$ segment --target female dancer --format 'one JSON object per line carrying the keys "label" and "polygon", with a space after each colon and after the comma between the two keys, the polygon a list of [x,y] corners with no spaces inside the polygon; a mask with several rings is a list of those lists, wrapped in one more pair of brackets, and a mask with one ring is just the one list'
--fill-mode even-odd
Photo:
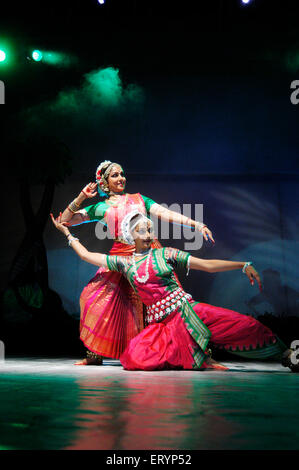
{"label": "female dancer", "polygon": [[194,369],[207,368],[226,369],[208,358],[207,351],[208,342],[215,346],[223,347],[235,354],[250,358],[261,359],[282,359],[284,353],[288,358],[291,352],[272,331],[252,317],[240,314],[231,310],[197,302],[178,285],[173,270],[175,265],[181,265],[191,269],[196,269],[211,272],[217,272],[241,269],[248,277],[253,286],[255,280],[261,289],[261,281],[251,262],[238,262],[219,260],[205,260],[193,257],[188,253],[172,248],[152,249],[153,231],[152,222],[140,212],[134,210],[125,217],[122,227],[122,238],[131,244],[135,243],[135,251],[132,256],[112,256],[89,252],[78,240],[72,236],[67,227],[52,218],[54,225],[68,238],[69,243],[80,258],[92,264],[108,268],[113,271],[121,272],[127,278],[135,292],[139,295],[147,309],[146,321],[148,325],[144,330],[131,340],[128,346],[120,357],[120,360],[126,370]]}
{"label": "female dancer", "polygon": [[[103,265],[84,289],[80,298],[80,338],[88,349],[87,358],[76,364],[81,365],[102,363],[101,356],[119,358],[131,339],[135,336],[144,328],[143,307],[142,303],[122,273],[108,271]],[[99,221],[107,226],[115,241],[110,252],[111,255],[131,256],[134,250],[134,244],[129,244],[121,237],[120,230],[121,223],[128,212],[137,209],[144,214],[158,217],[160,219],[190,226],[201,232],[206,240],[209,238],[214,242],[212,234],[206,225],[188,218],[178,213],[171,211],[156,203],[151,199],[138,193],[132,194],[125,193],[126,180],[123,169],[119,164],[106,161],[100,164],[96,173],[96,183],[91,183],[84,188],[79,195],[65,210],[62,215],[62,222],[66,222],[70,225],[77,225],[87,221]],[[84,200],[95,196],[97,185],[100,195],[105,197],[105,200],[80,210],[80,206]],[[156,238],[152,244],[153,249],[162,247]]]}

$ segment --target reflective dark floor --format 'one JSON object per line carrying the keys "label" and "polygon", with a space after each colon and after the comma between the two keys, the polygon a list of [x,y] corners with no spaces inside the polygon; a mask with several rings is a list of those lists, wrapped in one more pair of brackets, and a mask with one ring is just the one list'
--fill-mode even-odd
{"label": "reflective dark floor", "polygon": [[287,449],[299,449],[299,374],[294,374],[276,364],[243,362],[225,363],[231,370],[223,372],[196,371],[130,372],[123,370],[118,361],[105,361],[103,367],[91,366],[85,367],[73,366],[73,359],[44,359],[8,359],[4,364],[0,364],[0,449],[147,449]]}

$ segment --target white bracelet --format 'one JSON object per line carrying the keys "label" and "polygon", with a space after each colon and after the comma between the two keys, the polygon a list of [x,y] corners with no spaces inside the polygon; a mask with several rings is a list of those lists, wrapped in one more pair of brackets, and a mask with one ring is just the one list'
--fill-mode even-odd
{"label": "white bracelet", "polygon": [[75,237],[73,237],[72,234],[70,238],[68,238],[68,245],[71,246],[72,242],[75,241],[79,241],[79,239]]}
{"label": "white bracelet", "polygon": [[189,255],[187,262],[187,272],[186,276],[190,275],[189,274],[190,266],[190,257]]}
{"label": "white bracelet", "polygon": [[252,262],[246,262],[243,267],[242,270],[243,273],[246,274],[245,272],[247,267],[253,264]]}
{"label": "white bracelet", "polygon": [[195,225],[201,232],[203,228],[206,227],[207,227],[207,225],[201,222],[197,222],[196,220],[196,225]]}

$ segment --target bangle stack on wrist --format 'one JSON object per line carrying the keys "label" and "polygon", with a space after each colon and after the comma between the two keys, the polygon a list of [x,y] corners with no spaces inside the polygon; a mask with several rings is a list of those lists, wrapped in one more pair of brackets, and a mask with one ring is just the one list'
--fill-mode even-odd
{"label": "bangle stack on wrist", "polygon": [[189,227],[194,227],[198,229],[199,230],[201,230],[208,225],[205,224],[197,221],[195,221],[195,225],[192,225],[193,220],[190,218],[188,218],[186,223],[188,223],[186,224],[191,226]]}
{"label": "bangle stack on wrist", "polygon": [[74,200],[69,204],[68,209],[73,213],[74,213],[80,208],[80,204],[78,204],[76,203],[76,199]]}
{"label": "bangle stack on wrist", "polygon": [[207,225],[200,222],[196,222],[196,226],[201,232],[203,228],[206,227],[207,227]]}

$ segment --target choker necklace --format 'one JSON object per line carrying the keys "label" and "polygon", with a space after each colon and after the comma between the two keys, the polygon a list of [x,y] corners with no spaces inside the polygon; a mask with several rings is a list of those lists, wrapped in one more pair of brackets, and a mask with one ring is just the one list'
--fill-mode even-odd
{"label": "choker necklace", "polygon": [[122,192],[116,193],[112,191],[109,192],[109,196],[116,196],[123,195],[125,194],[125,190],[122,190]]}
{"label": "choker necklace", "polygon": [[136,252],[133,253],[134,256],[142,256],[148,254],[151,249],[150,247],[149,249],[143,252],[138,253]]}
{"label": "choker necklace", "polygon": [[124,198],[120,197],[119,197],[113,201],[107,200],[106,203],[110,205],[115,207],[120,206],[126,205],[128,198],[128,193],[125,193],[121,194],[113,194],[113,196],[125,196]]}
{"label": "choker necklace", "polygon": [[140,253],[136,254],[134,251],[133,256],[133,266],[135,274],[136,279],[141,283],[146,283],[149,277],[149,271],[148,271],[151,254],[152,249],[151,248],[146,252],[147,256],[145,270],[145,275],[141,277],[139,277],[135,261],[135,256],[142,255],[145,253]]}

